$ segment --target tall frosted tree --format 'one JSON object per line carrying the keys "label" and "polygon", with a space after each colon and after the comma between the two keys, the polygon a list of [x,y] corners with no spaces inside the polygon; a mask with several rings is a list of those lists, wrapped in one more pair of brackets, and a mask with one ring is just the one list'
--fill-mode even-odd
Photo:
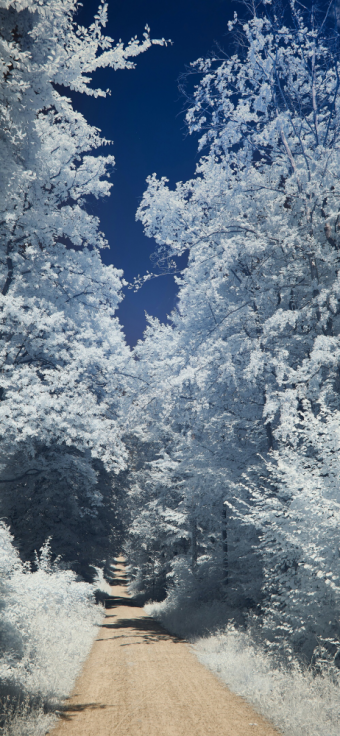
{"label": "tall frosted tree", "polygon": [[[122,439],[123,425],[122,414],[133,390],[128,368],[131,358],[115,313],[121,297],[122,272],[102,264],[99,250],[108,245],[97,218],[86,210],[88,197],[107,197],[110,192],[109,172],[114,162],[113,155],[98,155],[97,149],[108,144],[98,129],[88,124],[66,95],[68,89],[97,97],[108,93],[92,86],[92,74],[98,68],[128,69],[134,66],[133,58],[152,45],[147,28],[141,44],[136,38],[126,45],[116,42],[103,32],[107,21],[107,3],[102,1],[90,28],[78,26],[74,18],[78,5],[77,0],[0,0],[1,85],[0,96],[2,177],[0,187],[0,275],[1,343],[0,405],[2,472],[1,483],[9,495],[18,491],[14,513],[20,518],[20,499],[28,495],[37,520],[41,515],[40,531],[44,529],[53,475],[54,504],[66,522],[62,511],[71,503],[74,526],[95,516],[104,500],[96,481],[99,472],[117,472],[125,466],[126,453]],[[92,464],[95,457],[102,465],[102,471]],[[32,486],[27,495],[27,482]],[[70,500],[65,508],[65,495]]]}
{"label": "tall frosted tree", "polygon": [[[161,361],[151,386],[161,402],[162,427],[177,433],[175,458],[191,470],[182,492],[183,500],[195,487],[197,503],[203,521],[213,507],[218,483],[227,525],[215,525],[215,537],[219,534],[220,558],[229,568],[229,596],[233,597],[232,579],[236,566],[227,537],[235,524],[251,523],[260,540],[257,546],[261,592],[256,600],[262,607],[271,638],[290,636],[296,650],[309,657],[321,636],[335,658],[339,633],[334,613],[339,591],[339,557],[336,551],[339,520],[339,492],[337,476],[339,389],[339,190],[340,117],[338,34],[333,7],[304,9],[291,1],[281,15],[279,5],[265,2],[253,7],[247,22],[228,24],[240,51],[229,57],[222,53],[193,63],[191,73],[199,78],[186,116],[190,133],[201,133],[199,148],[202,153],[194,178],[171,190],[166,179],[152,175],[138,213],[148,235],[157,239],[159,260],[189,252],[188,266],[179,280],[179,301],[169,329],[174,347],[172,379]],[[203,542],[199,555],[205,563],[212,531],[201,522],[197,527]],[[240,570],[248,568],[251,552],[243,539],[245,554],[239,561]],[[183,564],[191,564],[188,554]],[[191,531],[191,550],[195,542]]]}

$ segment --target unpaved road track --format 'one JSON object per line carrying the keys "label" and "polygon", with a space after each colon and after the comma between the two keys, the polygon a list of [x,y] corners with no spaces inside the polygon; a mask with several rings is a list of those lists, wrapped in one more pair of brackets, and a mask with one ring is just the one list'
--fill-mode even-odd
{"label": "unpaved road track", "polygon": [[56,727],[50,732],[51,736],[278,736],[278,732],[239,697],[235,695],[198,661],[187,644],[166,632],[151,618],[146,616],[142,608],[135,606],[127,594],[123,562],[119,560],[110,603],[89,657],[77,682],[72,696],[67,701],[61,719]]}

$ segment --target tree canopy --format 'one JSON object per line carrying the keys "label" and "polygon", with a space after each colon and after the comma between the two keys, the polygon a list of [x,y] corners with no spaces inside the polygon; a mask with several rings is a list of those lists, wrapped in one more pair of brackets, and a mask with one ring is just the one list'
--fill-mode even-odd
{"label": "tree canopy", "polygon": [[145,436],[162,439],[159,454],[138,471],[131,490],[134,523],[128,548],[135,585],[149,594],[156,559],[159,579],[167,578],[168,595],[203,600],[219,594],[237,617],[238,610],[258,613],[268,641],[308,658],[322,640],[335,657],[332,641],[340,636],[335,613],[339,592],[339,560],[337,539],[339,518],[338,454],[339,394],[339,193],[340,112],[338,30],[332,8],[305,8],[293,2],[281,14],[279,4],[263,3],[251,7],[246,21],[235,18],[229,28],[240,49],[230,56],[221,52],[193,64],[186,79],[198,79],[188,104],[187,121],[189,133],[199,133],[201,155],[194,178],[170,188],[166,179],[151,175],[138,214],[148,236],[155,238],[160,263],[187,251],[189,264],[179,278],[178,304],[167,327],[150,320],[150,326],[136,353],[149,385],[139,400],[145,414]]}
{"label": "tree canopy", "polygon": [[[77,0],[5,2],[0,3],[2,76],[0,97],[2,178],[0,187],[1,283],[1,357],[0,396],[2,486],[7,489],[3,506],[20,534],[20,543],[26,550],[25,534],[30,537],[29,556],[45,541],[40,536],[52,533],[54,552],[59,553],[57,538],[70,559],[80,557],[79,519],[83,519],[83,533],[104,502],[98,483],[98,460],[106,473],[123,470],[128,456],[121,438],[125,430],[125,415],[134,390],[131,377],[132,358],[116,315],[123,283],[122,272],[102,264],[99,250],[108,246],[98,219],[89,210],[89,197],[106,197],[110,194],[113,156],[98,151],[110,143],[73,108],[67,89],[98,97],[109,92],[92,86],[92,75],[97,68],[133,69],[135,57],[153,44],[147,28],[141,43],[135,37],[126,45],[114,42],[104,31],[107,19],[107,3],[102,1],[90,28],[80,27],[73,18],[78,7]],[[37,537],[28,518],[39,520],[40,532]],[[68,542],[60,536],[60,513]],[[24,511],[29,497],[33,517]],[[54,510],[54,525],[46,507]],[[50,500],[52,478],[54,502]],[[72,513],[65,513],[71,502]],[[65,504],[65,494],[72,498]]]}

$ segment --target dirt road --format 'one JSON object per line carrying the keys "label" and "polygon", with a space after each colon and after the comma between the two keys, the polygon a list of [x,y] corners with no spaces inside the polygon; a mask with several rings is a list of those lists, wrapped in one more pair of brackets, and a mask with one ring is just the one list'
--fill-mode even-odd
{"label": "dirt road", "polygon": [[88,659],[78,680],[73,694],[67,702],[60,723],[50,732],[51,736],[278,736],[277,731],[238,696],[234,695],[211,673],[199,663],[187,644],[166,632],[128,597],[125,582],[124,567],[120,559],[116,574],[115,584],[112,588],[112,599],[107,605],[106,614]]}

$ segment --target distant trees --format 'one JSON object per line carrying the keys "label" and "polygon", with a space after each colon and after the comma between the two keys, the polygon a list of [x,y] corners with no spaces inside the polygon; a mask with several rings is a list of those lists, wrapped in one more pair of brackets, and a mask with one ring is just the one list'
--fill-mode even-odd
{"label": "distant trees", "polygon": [[75,448],[55,443],[51,446],[36,444],[34,461],[22,451],[10,457],[6,468],[2,471],[0,488],[1,510],[4,519],[10,522],[16,545],[20,552],[22,560],[31,561],[35,559],[35,553],[50,537],[50,547],[54,554],[61,553],[63,562],[86,580],[92,580],[95,566],[103,567],[105,560],[110,561],[121,545],[124,528],[124,518],[122,511],[125,504],[121,479],[106,470],[101,460],[91,458],[89,451],[85,455]]}
{"label": "distant trees", "polygon": [[[139,400],[145,414],[145,437],[162,437],[163,447],[157,458],[139,471],[143,505],[134,504],[134,529],[147,529],[143,544],[157,549],[170,585],[180,565],[184,591],[190,572],[199,598],[211,584],[234,608],[263,611],[267,640],[290,641],[294,649],[308,657],[323,637],[327,651],[335,658],[340,634],[334,613],[338,604],[340,570],[338,548],[339,511],[338,454],[339,392],[339,348],[340,78],[338,34],[331,7],[304,9],[291,1],[281,16],[278,5],[259,3],[243,26],[235,18],[228,29],[237,35],[239,52],[229,57],[221,52],[191,65],[198,80],[186,118],[190,133],[199,132],[202,155],[194,178],[170,191],[166,179],[151,175],[138,214],[148,235],[156,239],[160,260],[189,252],[188,266],[179,279],[179,302],[167,328],[153,321],[137,351],[138,369],[149,385]],[[130,545],[131,570],[138,569],[136,545]]]}

